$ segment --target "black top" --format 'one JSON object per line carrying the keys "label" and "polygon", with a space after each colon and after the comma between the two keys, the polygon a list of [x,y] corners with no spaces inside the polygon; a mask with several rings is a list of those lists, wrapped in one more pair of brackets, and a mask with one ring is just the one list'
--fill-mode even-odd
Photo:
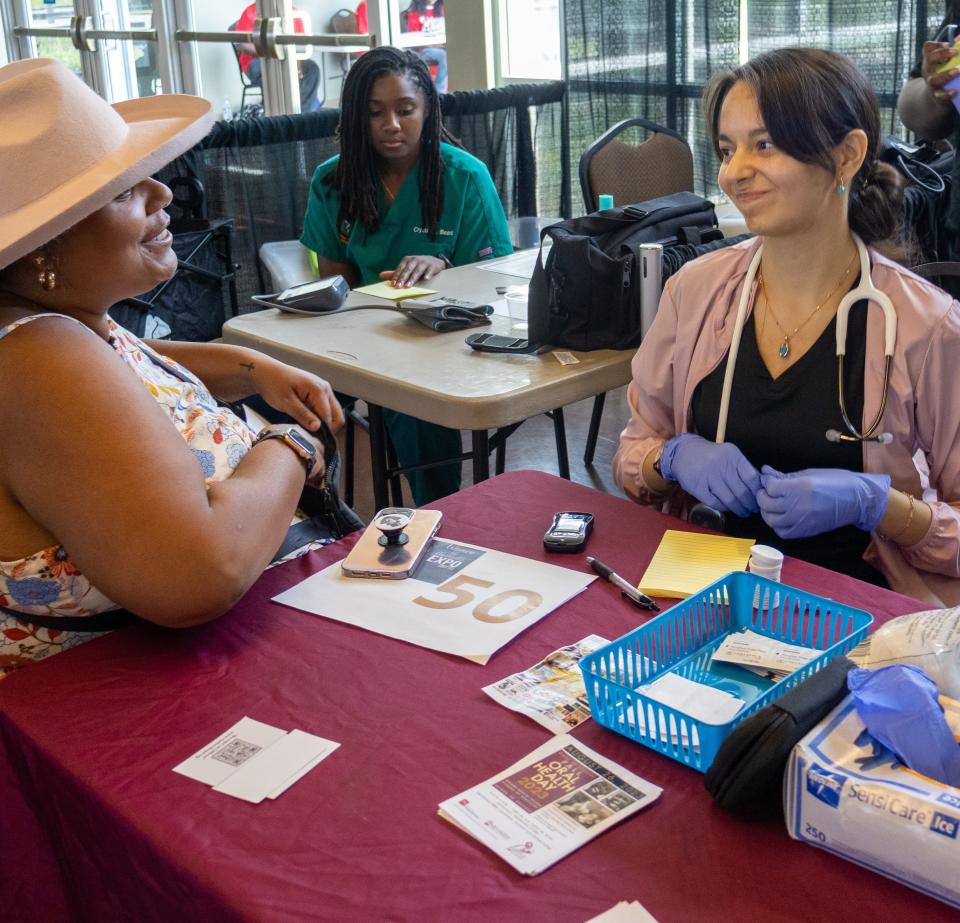
{"label": "black top", "polygon": [[[838,468],[863,472],[861,443],[829,442],[824,435],[830,427],[846,434],[838,403],[835,317],[811,348],[793,365],[774,380],[768,371],[759,352],[753,318],[744,325],[732,387],[725,441],[735,444],[758,470],[765,464],[785,473],[808,468]],[[773,546],[787,554],[874,583],[883,583],[882,575],[861,559],[871,537],[853,525],[804,539],[782,540],[757,513],[744,519],[727,513],[726,533]],[[862,426],[867,308],[866,300],[853,305],[848,320],[847,350],[844,363],[846,405],[851,421]],[[697,385],[693,400],[694,431],[706,439],[715,440],[726,360]]]}

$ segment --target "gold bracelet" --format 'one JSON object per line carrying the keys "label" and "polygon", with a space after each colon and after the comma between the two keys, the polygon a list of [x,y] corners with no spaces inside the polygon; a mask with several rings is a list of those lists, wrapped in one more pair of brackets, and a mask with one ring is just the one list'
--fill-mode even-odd
{"label": "gold bracelet", "polygon": [[910,504],[910,508],[906,522],[902,528],[896,533],[892,535],[887,535],[878,532],[881,538],[891,541],[896,542],[908,532],[912,523],[914,517],[916,505],[914,496],[911,494],[907,494]]}

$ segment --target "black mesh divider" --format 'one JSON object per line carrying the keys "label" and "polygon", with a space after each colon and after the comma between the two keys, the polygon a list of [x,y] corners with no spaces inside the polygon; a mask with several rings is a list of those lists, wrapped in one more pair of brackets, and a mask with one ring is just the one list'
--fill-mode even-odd
{"label": "black mesh divider", "polygon": [[444,121],[450,131],[459,138],[465,148],[487,164],[508,216],[525,215],[561,216],[569,214],[569,175],[562,169],[567,160],[563,155],[565,143],[564,84],[559,81],[517,84],[494,89],[446,94],[441,98]]}
{"label": "black mesh divider", "polygon": [[[327,109],[295,116],[244,118],[228,123],[217,123],[205,141],[168,166],[157,176],[168,184],[181,177],[173,210],[174,217],[216,219],[234,218],[233,256],[237,264],[237,289],[241,312],[254,309],[249,295],[268,291],[269,280],[263,277],[257,253],[262,243],[300,238],[310,181],[316,166],[338,152],[335,133],[340,111]],[[446,94],[440,98],[446,122],[465,148],[487,164],[508,215],[569,215],[569,182],[565,152],[564,83],[558,81],[510,86],[493,90]],[[190,191],[202,189],[191,201]]]}
{"label": "black mesh divider", "polygon": [[[701,0],[697,2],[679,3],[661,0],[567,0],[565,11],[570,137],[570,157],[574,173],[585,147],[620,120],[640,116],[674,129],[687,139],[694,152],[695,185],[699,191],[709,191],[716,178],[712,152],[703,143],[704,134],[699,113],[699,98],[708,75],[716,69],[737,63],[739,0]],[[577,200],[576,209],[581,212],[584,204]]]}
{"label": "black mesh divider", "polygon": [[237,266],[237,289],[241,310],[251,310],[250,295],[268,291],[269,280],[263,277],[258,257],[259,246],[267,242],[299,238],[310,180],[316,166],[339,151],[334,135],[339,116],[338,110],[321,110],[301,115],[264,118],[247,118],[228,123],[219,122],[199,146],[165,168],[159,176],[164,182],[183,175],[194,177],[202,183],[203,192],[201,208],[204,216],[212,220],[229,217],[234,219],[233,255]]}
{"label": "black mesh divider", "polygon": [[[796,45],[826,47],[847,54],[864,70],[878,93],[885,130],[904,135],[895,111],[896,97],[916,59],[921,42],[932,35],[943,16],[944,4],[929,0],[751,0],[742,6],[739,0],[565,0],[563,25],[566,45],[566,76],[568,87],[569,156],[574,176],[583,150],[616,122],[638,115],[677,130],[694,149],[695,189],[704,195],[715,194],[717,165],[703,122],[700,100],[706,80],[715,70],[736,65],[740,59],[741,13],[745,13],[747,49],[750,56],[775,48]],[[576,214],[584,207],[578,195],[573,201]]]}

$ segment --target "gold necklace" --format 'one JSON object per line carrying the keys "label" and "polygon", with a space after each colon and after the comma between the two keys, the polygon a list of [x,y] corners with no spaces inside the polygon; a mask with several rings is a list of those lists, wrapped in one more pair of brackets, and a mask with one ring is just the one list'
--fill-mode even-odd
{"label": "gold necklace", "polygon": [[762,268],[758,274],[758,287],[763,293],[767,309],[783,336],[778,352],[781,359],[786,360],[791,352],[789,342],[819,311],[829,301],[839,288],[853,267],[857,255],[855,254],[844,270],[837,282],[826,297],[815,307],[811,314],[798,325],[788,334],[773,311],[769,297],[764,286]]}
{"label": "gold necklace", "polygon": [[381,182],[388,198],[388,204],[391,204],[395,201],[397,193],[396,193],[391,190],[384,177],[381,174]]}

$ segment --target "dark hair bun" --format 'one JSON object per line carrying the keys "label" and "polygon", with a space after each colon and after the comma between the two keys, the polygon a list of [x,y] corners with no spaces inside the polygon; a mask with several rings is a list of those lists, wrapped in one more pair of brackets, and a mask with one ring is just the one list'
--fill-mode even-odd
{"label": "dark hair bun", "polygon": [[904,182],[898,171],[888,164],[875,160],[872,165],[863,167],[851,189],[850,218],[851,228],[868,244],[894,237],[901,211]]}

